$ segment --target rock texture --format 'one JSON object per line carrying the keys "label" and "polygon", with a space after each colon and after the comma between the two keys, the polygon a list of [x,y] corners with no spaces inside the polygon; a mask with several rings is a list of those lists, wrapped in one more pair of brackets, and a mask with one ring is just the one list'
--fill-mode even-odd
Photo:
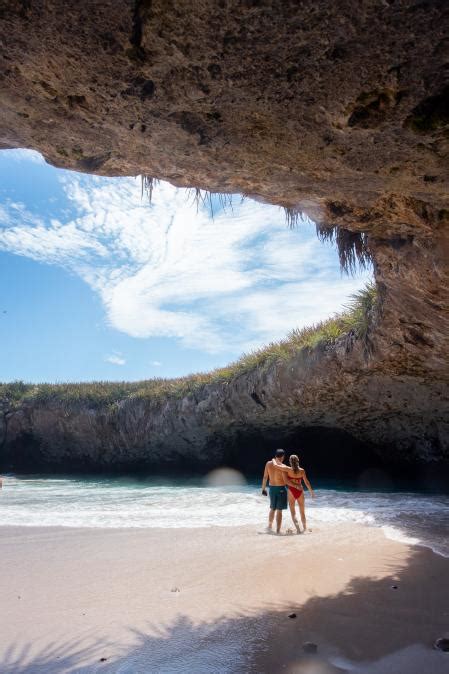
{"label": "rock texture", "polygon": [[[444,380],[435,380],[431,387],[425,378],[398,372],[367,358],[364,345],[349,334],[332,345],[320,345],[313,350],[305,349],[291,360],[257,368],[228,382],[208,384],[182,397],[168,397],[161,401],[136,397],[120,400],[115,404],[99,406],[85,402],[63,403],[56,398],[53,403],[24,403],[8,420],[7,437],[4,423],[2,428],[4,440],[3,465],[27,468],[54,468],[77,469],[158,467],[164,468],[171,464],[180,469],[197,469],[239,461],[236,452],[242,450],[242,465],[253,464],[254,437],[265,438],[265,451],[274,437],[277,443],[293,436],[298,428],[315,428],[320,430],[343,431],[366,446],[366,464],[370,464],[375,454],[386,464],[445,462],[448,456],[449,427],[447,390]],[[310,462],[317,464],[320,437],[320,432],[305,445]],[[336,446],[328,432],[326,446],[319,462],[324,464],[331,459]],[[351,461],[363,466],[364,459],[353,455]]]}
{"label": "rock texture", "polygon": [[[106,175],[145,175],[220,192],[238,192],[309,214],[321,227],[356,239],[360,232],[370,252],[383,302],[383,315],[372,330],[372,359],[337,348],[272,369],[180,401],[169,400],[155,409],[143,403],[124,404],[112,413],[91,414],[86,408],[62,417],[59,410],[37,408],[22,412],[21,430],[41,439],[43,453],[74,451],[82,458],[88,441],[98,462],[145,456],[167,445],[188,456],[214,451],[215,440],[240,426],[324,425],[344,429],[369,441],[382,442],[428,460],[448,456],[449,214],[448,180],[449,168],[449,4],[441,0],[357,0],[299,2],[189,0],[90,0],[89,4],[67,0],[6,0],[0,6],[1,94],[0,147],[33,147],[57,166]],[[19,420],[10,421],[12,438]]]}
{"label": "rock texture", "polygon": [[385,216],[397,233],[416,216],[416,199],[443,208],[448,204],[445,187],[449,173],[447,125],[449,120],[448,43],[449,7],[442,1],[367,0],[317,1],[312,3],[253,1],[175,0],[91,0],[88,4],[70,0],[8,0],[2,4],[0,34],[2,49],[2,113],[0,139],[3,147],[31,147],[40,151],[51,163],[68,168],[108,175],[146,174],[170,180],[176,184],[250,194],[275,203],[308,210],[317,221],[355,224],[364,229],[385,232]]}
{"label": "rock texture", "polygon": [[[5,1],[1,9],[2,109],[0,136],[2,147],[31,147],[40,151],[51,163],[73,169],[110,175],[146,174],[170,180],[176,184],[252,194],[268,201],[310,210],[316,220],[347,221],[355,218],[370,229],[384,225],[383,216],[399,226],[417,199],[444,207],[448,165],[446,159],[449,140],[444,130],[449,120],[448,43],[449,6],[443,1],[345,0],[334,4],[325,0],[309,3],[260,1],[234,2],[174,0],[91,0],[88,4],[70,0]],[[389,196],[393,194],[402,206],[402,213],[392,213]]]}

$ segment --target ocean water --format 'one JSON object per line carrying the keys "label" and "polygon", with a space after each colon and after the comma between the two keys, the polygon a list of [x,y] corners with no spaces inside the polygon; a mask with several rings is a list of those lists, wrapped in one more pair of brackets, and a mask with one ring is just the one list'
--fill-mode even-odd
{"label": "ocean water", "polygon": [[[161,527],[167,528],[253,525],[259,527],[265,524],[268,501],[260,493],[260,484],[243,483],[231,486],[217,484],[217,480],[179,479],[170,481],[161,479],[62,477],[34,476],[5,476],[0,494],[0,526],[25,526],[100,527],[104,528]],[[308,524],[312,527],[324,523],[336,523],[353,522],[372,527],[381,527],[387,536],[393,538],[427,546],[439,554],[449,557],[449,495],[401,491],[360,491],[341,488],[317,488],[315,500],[307,499]]]}

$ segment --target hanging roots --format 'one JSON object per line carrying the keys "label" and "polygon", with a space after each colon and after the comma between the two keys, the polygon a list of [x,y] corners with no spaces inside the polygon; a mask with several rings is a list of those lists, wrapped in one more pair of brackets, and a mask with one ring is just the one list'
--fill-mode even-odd
{"label": "hanging roots", "polygon": [[[317,235],[321,241],[329,241],[336,244],[338,251],[341,269],[348,274],[354,274],[358,266],[363,269],[367,268],[371,260],[366,232],[353,232],[342,227],[321,225],[316,225]],[[225,212],[228,208],[233,212],[232,194],[224,193],[216,193],[198,188],[190,188],[187,193],[189,198],[196,204],[197,212],[202,205],[208,209],[212,218],[214,217],[214,199],[217,199],[221,207]],[[293,230],[303,218],[303,212],[295,207],[283,207],[287,226]],[[146,192],[151,205],[154,187],[160,182],[156,178],[146,175],[141,175],[142,198]],[[240,199],[242,204],[247,195],[243,194]]]}
{"label": "hanging roots", "polygon": [[152,201],[153,190],[159,182],[159,180],[153,177],[146,175],[141,175],[141,196],[143,197],[144,191],[148,197],[149,202],[151,205]]}
{"label": "hanging roots", "polygon": [[321,241],[328,241],[335,242],[338,250],[341,269],[348,274],[354,274],[359,266],[364,269],[369,265],[371,258],[368,247],[367,234],[362,232],[354,232],[340,227],[332,226],[316,225],[317,235]]}
{"label": "hanging roots", "polygon": [[214,217],[214,208],[213,199],[217,198],[221,207],[225,212],[228,208],[233,212],[232,194],[224,193],[216,193],[206,190],[202,190],[199,188],[190,188],[188,191],[188,198],[191,198],[196,205],[197,211],[201,205],[206,207],[209,211],[212,218]]}
{"label": "hanging roots", "polygon": [[296,208],[290,207],[283,207],[284,212],[287,225],[290,229],[294,229],[298,224],[298,220],[302,220],[303,214],[301,210]]}
{"label": "hanging roots", "polygon": [[[329,241],[336,244],[338,252],[341,269],[348,274],[354,274],[358,266],[363,269],[367,268],[371,260],[371,256],[368,247],[368,238],[365,232],[353,232],[345,228],[334,226],[316,225],[317,235],[321,241]],[[298,223],[304,219],[303,211],[296,207],[284,207],[285,218],[287,224],[290,229],[297,227]]]}
{"label": "hanging roots", "polygon": [[[224,193],[216,193],[198,188],[190,188],[187,193],[187,198],[192,198],[198,210],[201,205],[205,206],[209,211],[212,218],[214,217],[214,210],[213,199],[216,198],[222,209],[225,211],[229,208],[232,213],[233,209],[232,194]],[[145,192],[151,205],[152,202],[153,190],[159,184],[159,179],[153,177],[148,175],[141,175],[141,192],[142,198]]]}

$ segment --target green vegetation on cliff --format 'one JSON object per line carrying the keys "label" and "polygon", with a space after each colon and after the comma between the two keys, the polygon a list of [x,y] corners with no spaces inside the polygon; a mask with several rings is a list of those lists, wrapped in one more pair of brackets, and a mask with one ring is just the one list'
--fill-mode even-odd
{"label": "green vegetation on cliff", "polygon": [[54,402],[71,404],[78,403],[93,407],[108,406],[128,398],[141,397],[157,401],[170,396],[184,396],[206,385],[229,381],[241,375],[250,373],[257,368],[268,367],[274,363],[290,359],[302,351],[310,351],[319,347],[324,348],[332,345],[340,338],[351,333],[354,337],[362,342],[366,353],[370,353],[370,342],[369,338],[370,326],[378,305],[378,293],[374,284],[369,284],[352,296],[345,312],[311,327],[293,330],[286,339],[278,341],[244,355],[238,360],[223,368],[219,368],[207,373],[198,373],[174,379],[157,378],[135,382],[109,382],[42,384],[27,384],[20,381],[0,385],[0,407],[15,406],[23,402],[44,403]]}

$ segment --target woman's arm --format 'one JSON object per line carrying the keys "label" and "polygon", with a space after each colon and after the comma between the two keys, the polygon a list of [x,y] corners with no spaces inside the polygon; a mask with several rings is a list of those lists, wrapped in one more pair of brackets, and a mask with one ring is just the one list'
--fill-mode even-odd
{"label": "woman's arm", "polygon": [[303,480],[307,487],[313,499],[314,497],[315,499],[315,494],[309,481],[306,475],[306,473],[307,472],[303,471]]}

